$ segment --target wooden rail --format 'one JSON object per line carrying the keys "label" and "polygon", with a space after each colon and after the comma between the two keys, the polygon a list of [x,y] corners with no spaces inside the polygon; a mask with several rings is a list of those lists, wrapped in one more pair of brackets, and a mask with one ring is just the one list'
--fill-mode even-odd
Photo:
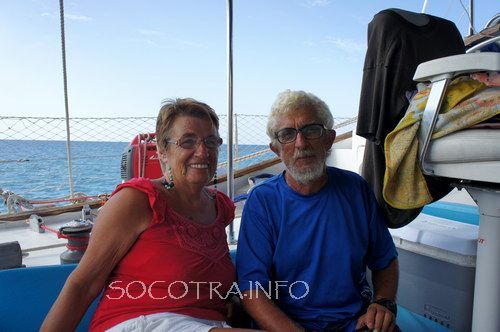
{"label": "wooden rail", "polygon": [[41,217],[57,215],[69,212],[73,212],[77,211],[82,210],[83,206],[88,205],[92,208],[97,208],[101,206],[105,203],[105,200],[94,200],[94,201],[79,203],[61,206],[57,206],[43,207],[31,210],[13,214],[0,214],[0,223],[11,221],[24,220],[28,219],[31,215],[35,214]]}
{"label": "wooden rail", "polygon": [[[62,214],[68,212],[80,211],[84,205],[88,205],[92,208],[97,208],[101,206],[105,203],[105,200],[95,200],[88,202],[78,203],[61,206],[41,207],[33,210],[12,214],[0,214],[0,224],[3,223],[12,221],[25,220],[29,218],[33,213],[42,217]],[[236,171],[235,170],[234,177],[237,178],[271,167],[280,163],[282,159],[276,157],[261,162]],[[350,131],[336,137],[335,143],[351,138],[353,133]],[[227,175],[224,175],[217,179],[219,184],[227,181]],[[209,185],[213,185],[212,181]]]}

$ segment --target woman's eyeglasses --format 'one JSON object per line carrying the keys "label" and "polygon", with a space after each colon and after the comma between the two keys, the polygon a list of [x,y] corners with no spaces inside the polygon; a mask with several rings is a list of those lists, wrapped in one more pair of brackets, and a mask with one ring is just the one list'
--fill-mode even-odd
{"label": "woman's eyeglasses", "polygon": [[299,131],[305,139],[317,139],[321,137],[328,129],[327,127],[321,124],[309,124],[298,129],[294,128],[284,128],[274,133],[275,137],[281,144],[285,144],[290,143],[295,141]]}
{"label": "woman's eyeglasses", "polygon": [[223,142],[222,138],[214,136],[210,136],[204,139],[200,139],[194,136],[185,136],[187,137],[182,137],[176,141],[165,141],[169,144],[174,144],[184,149],[193,149],[198,148],[202,141],[207,149],[217,149],[221,146]]}

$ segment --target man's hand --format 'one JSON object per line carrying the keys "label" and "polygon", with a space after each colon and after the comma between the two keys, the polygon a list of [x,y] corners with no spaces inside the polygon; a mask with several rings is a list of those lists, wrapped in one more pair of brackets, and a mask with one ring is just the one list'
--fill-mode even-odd
{"label": "man's hand", "polygon": [[356,330],[362,330],[364,327],[371,331],[388,332],[392,332],[396,324],[396,319],[393,313],[389,310],[383,306],[375,303],[372,303],[368,308],[366,313],[359,318],[356,326]]}
{"label": "man's hand", "polygon": [[299,332],[306,331],[301,326],[290,318],[270,299],[266,293],[260,290],[249,290],[243,292],[243,298],[241,299],[244,307],[248,314],[254,319],[261,329],[272,332],[276,331]]}

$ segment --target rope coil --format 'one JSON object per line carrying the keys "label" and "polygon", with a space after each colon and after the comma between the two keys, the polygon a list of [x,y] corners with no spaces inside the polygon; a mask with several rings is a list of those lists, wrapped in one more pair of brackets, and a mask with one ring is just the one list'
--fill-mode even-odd
{"label": "rope coil", "polygon": [[81,232],[82,236],[70,236],[64,233],[59,230],[54,229],[45,225],[40,225],[40,228],[53,233],[59,238],[67,239],[69,243],[65,244],[68,250],[76,251],[74,250],[84,251],[87,249],[89,240],[90,230],[89,228],[87,232],[82,233]]}

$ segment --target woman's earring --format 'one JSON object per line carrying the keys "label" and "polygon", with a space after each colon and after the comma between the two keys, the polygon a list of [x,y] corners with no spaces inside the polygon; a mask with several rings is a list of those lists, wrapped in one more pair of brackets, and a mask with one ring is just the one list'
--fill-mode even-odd
{"label": "woman's earring", "polygon": [[213,181],[214,188],[217,189],[217,170],[215,170]]}
{"label": "woman's earring", "polygon": [[168,171],[170,175],[169,177],[169,181],[167,182],[166,176],[163,177],[162,182],[163,186],[168,190],[171,190],[174,186],[173,175],[172,170],[170,166],[170,164],[168,167]]}

